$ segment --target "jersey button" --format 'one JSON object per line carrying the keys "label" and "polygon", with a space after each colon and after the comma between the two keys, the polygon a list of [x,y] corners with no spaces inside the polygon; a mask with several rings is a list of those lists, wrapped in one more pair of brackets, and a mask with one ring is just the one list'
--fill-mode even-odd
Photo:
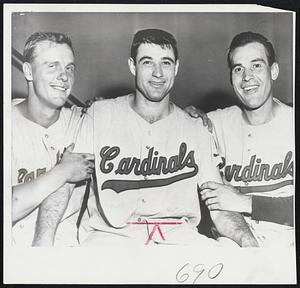
{"label": "jersey button", "polygon": [[139,223],[140,222],[141,222],[142,219],[140,217],[137,219]]}
{"label": "jersey button", "polygon": [[150,149],[150,146],[148,145],[145,146],[147,147],[145,148]]}
{"label": "jersey button", "polygon": [[55,150],[55,149],[52,145],[51,148],[50,146],[51,150]]}
{"label": "jersey button", "polygon": [[47,134],[45,134],[45,138],[49,138],[49,135]]}
{"label": "jersey button", "polygon": [[251,137],[253,135],[250,133],[249,132],[248,137]]}
{"label": "jersey button", "polygon": [[140,200],[144,203],[146,203],[146,200],[144,199]]}
{"label": "jersey button", "polygon": [[248,182],[244,181],[244,183],[247,187],[248,186]]}
{"label": "jersey button", "polygon": [[148,180],[148,178],[145,174],[144,179],[144,180]]}

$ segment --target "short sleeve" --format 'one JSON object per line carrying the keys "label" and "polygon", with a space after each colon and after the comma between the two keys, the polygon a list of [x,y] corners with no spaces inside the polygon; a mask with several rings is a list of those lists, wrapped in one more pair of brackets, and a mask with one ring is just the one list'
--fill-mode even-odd
{"label": "short sleeve", "polygon": [[209,118],[212,122],[213,126],[213,130],[212,134],[214,142],[215,142],[216,148],[220,157],[223,159],[225,158],[225,152],[224,141],[222,124],[223,122],[223,110],[219,109],[208,113],[208,116]]}
{"label": "short sleeve", "polygon": [[256,220],[272,222],[289,226],[293,226],[293,196],[285,197],[274,197],[256,196],[252,196],[252,219]]}
{"label": "short sleeve", "polygon": [[75,141],[75,145],[74,152],[81,153],[89,153],[93,154],[94,152],[93,146],[94,130],[94,121],[93,123],[94,115],[94,105],[92,105],[86,112],[81,115],[81,118],[79,123],[80,127],[79,127],[77,136]]}
{"label": "short sleeve", "polygon": [[207,132],[206,128],[202,128],[199,132],[200,134],[198,135],[199,139],[198,149],[199,149],[198,153],[199,173],[199,185],[207,181],[211,181],[222,182],[218,167],[219,164],[223,162],[216,148],[216,144],[213,137],[211,133]]}

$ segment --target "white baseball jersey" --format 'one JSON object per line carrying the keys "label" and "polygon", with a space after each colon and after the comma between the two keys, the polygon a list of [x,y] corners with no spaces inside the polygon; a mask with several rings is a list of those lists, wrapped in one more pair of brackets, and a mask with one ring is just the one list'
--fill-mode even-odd
{"label": "white baseball jersey", "polygon": [[[31,181],[44,174],[56,165],[64,148],[76,141],[76,137],[81,126],[82,120],[80,116],[81,109],[74,107],[71,109],[62,108],[60,114],[59,119],[49,127],[45,128],[27,119],[19,112],[18,105],[12,105],[12,184],[13,186]],[[13,244],[31,246],[34,234],[35,225],[38,209],[35,209],[34,211],[14,225],[12,230],[13,240]]]}
{"label": "white baseball jersey", "polygon": [[[282,103],[278,99],[273,99],[278,105],[278,109],[274,118],[265,124],[256,126],[246,123],[242,115],[242,111],[239,107],[235,106],[223,109],[219,109],[208,114],[214,125],[221,152],[225,158],[225,165],[222,169],[226,179],[233,185],[240,188],[241,193],[251,195],[270,196],[275,197],[294,195],[293,176],[294,140],[293,121],[293,115],[292,108]],[[291,227],[270,222],[253,220],[249,217],[245,217],[250,227],[262,245],[288,244],[293,241],[294,231]]]}
{"label": "white baseball jersey", "polygon": [[[132,236],[137,237],[136,233],[142,225],[127,224],[132,222],[155,221],[170,221],[181,220],[189,225],[189,230],[198,235],[196,227],[201,219],[197,185],[209,180],[220,180],[217,166],[220,158],[212,156],[216,150],[212,138],[202,124],[202,119],[193,119],[172,103],[174,110],[165,118],[151,124],[138,115],[130,106],[128,98],[134,95],[128,95],[114,99],[96,102],[90,110],[93,115],[95,165],[102,213],[98,213],[97,209],[90,202],[89,206],[92,213],[90,224],[93,229],[109,232],[115,235]],[[163,228],[174,232],[175,227],[182,228],[186,237],[173,236],[177,239],[190,237],[186,234],[186,226],[177,225]],[[145,231],[140,238],[145,239]]]}

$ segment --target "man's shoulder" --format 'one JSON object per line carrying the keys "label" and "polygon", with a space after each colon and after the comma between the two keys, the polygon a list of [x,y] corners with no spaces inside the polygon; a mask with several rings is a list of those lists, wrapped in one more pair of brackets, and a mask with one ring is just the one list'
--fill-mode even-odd
{"label": "man's shoulder", "polygon": [[283,113],[287,115],[293,115],[293,107],[290,106],[282,102],[276,98],[273,98],[275,103],[277,103],[280,109],[280,111],[279,109],[280,113]]}
{"label": "man's shoulder", "polygon": [[129,95],[123,95],[125,96],[120,96],[116,98],[108,99],[102,99],[104,100],[94,102],[90,109],[94,109],[92,110],[97,111],[99,110],[104,111],[106,110],[111,111],[110,109],[118,109],[123,107],[128,103],[128,99]]}
{"label": "man's shoulder", "polygon": [[218,109],[207,113],[208,117],[211,118],[212,121],[226,121],[231,119],[234,120],[242,115],[242,111],[240,107],[236,105],[234,105],[222,109]]}
{"label": "man's shoulder", "polygon": [[83,109],[84,108],[80,107],[74,105],[69,108],[67,107],[62,107],[60,111],[60,118],[62,119],[66,119],[68,120],[81,118]]}
{"label": "man's shoulder", "polygon": [[27,99],[25,98],[16,98],[12,99],[12,103],[11,101],[12,107],[13,107],[20,104],[21,103]]}
{"label": "man's shoulder", "polygon": [[176,114],[177,121],[183,125],[187,132],[205,134],[209,134],[206,126],[205,128],[203,124],[202,118],[195,118],[189,115],[189,114],[179,107],[175,105],[174,106],[174,111]]}

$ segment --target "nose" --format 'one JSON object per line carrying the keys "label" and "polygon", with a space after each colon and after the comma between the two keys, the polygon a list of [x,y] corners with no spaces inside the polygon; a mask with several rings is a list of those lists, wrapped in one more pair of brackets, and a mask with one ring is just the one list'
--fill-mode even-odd
{"label": "nose", "polygon": [[163,73],[162,68],[160,64],[155,64],[153,70],[152,75],[156,77],[162,77]]}
{"label": "nose", "polygon": [[244,81],[248,81],[253,78],[253,71],[249,68],[245,68],[243,72],[243,79]]}
{"label": "nose", "polygon": [[57,78],[60,80],[61,80],[65,82],[68,80],[68,76],[65,70],[66,69],[61,68],[59,72],[59,74]]}

